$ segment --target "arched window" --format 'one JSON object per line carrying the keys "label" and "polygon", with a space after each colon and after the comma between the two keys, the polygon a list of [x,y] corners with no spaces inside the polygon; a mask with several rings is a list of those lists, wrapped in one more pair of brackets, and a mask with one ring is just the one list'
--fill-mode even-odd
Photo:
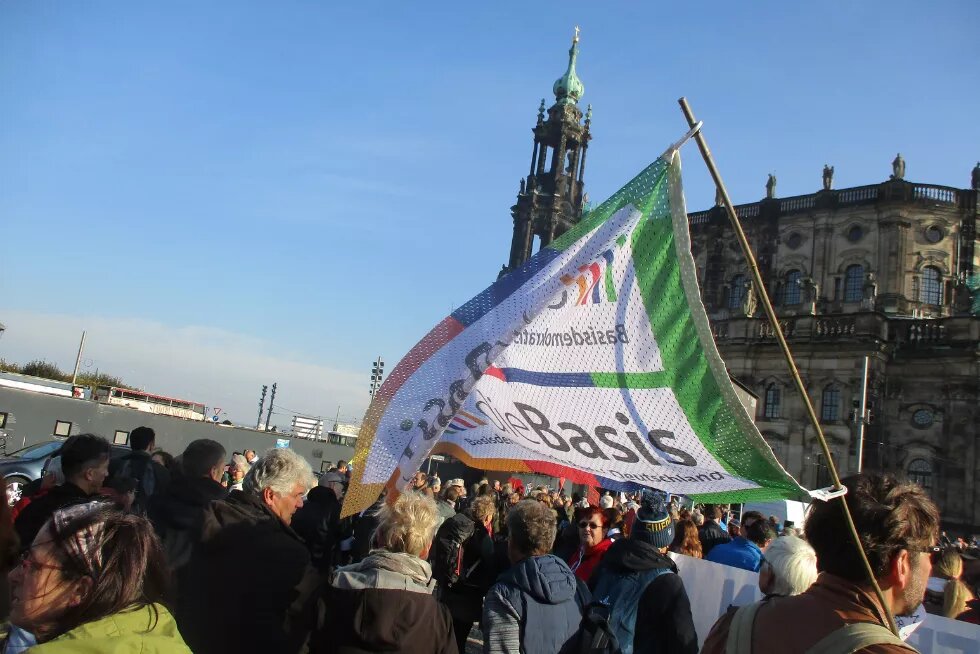
{"label": "arched window", "polygon": [[908,474],[909,480],[920,485],[924,490],[929,491],[932,489],[933,478],[933,472],[931,463],[924,459],[915,459],[908,465]]}
{"label": "arched window", "polygon": [[766,389],[764,403],[764,417],[770,419],[780,418],[780,408],[781,392],[779,386],[775,383],[770,383]]}
{"label": "arched window", "polygon": [[821,410],[821,420],[827,422],[835,421],[839,420],[840,414],[840,389],[835,385],[831,384],[824,388],[822,397]]}
{"label": "arched window", "polygon": [[727,307],[730,309],[736,309],[741,307],[745,297],[746,289],[746,280],[744,275],[739,274],[734,276],[730,283],[730,288],[728,296],[728,303]]}
{"label": "arched window", "polygon": [[802,276],[801,270],[792,270],[786,274],[782,300],[782,305],[798,305],[801,301],[801,287],[800,283]]}
{"label": "arched window", "polygon": [[844,291],[844,302],[856,302],[861,300],[863,296],[864,269],[862,265],[855,264],[847,267],[845,272]]}
{"label": "arched window", "polygon": [[942,289],[941,272],[935,267],[929,266],[922,269],[920,288],[919,301],[925,304],[937,306],[942,304]]}

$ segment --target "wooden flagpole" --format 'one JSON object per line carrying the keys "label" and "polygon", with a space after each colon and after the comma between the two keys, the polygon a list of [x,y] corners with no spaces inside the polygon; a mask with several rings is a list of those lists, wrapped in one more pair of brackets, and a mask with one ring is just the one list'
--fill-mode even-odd
{"label": "wooden flagpole", "polygon": [[[823,431],[778,320],[759,270],[758,265],[735,211],[702,132],[698,131],[694,136],[702,156],[721,197],[727,214],[749,267],[755,291],[773,330],[789,369],[791,377],[802,399],[810,422],[813,426],[831,475],[834,491],[841,491],[843,487]],[[889,628],[897,636],[898,630],[895,620],[888,607],[863,548],[844,495],[839,497],[852,539],[860,554],[861,559],[876,596],[886,614]],[[698,124],[686,99],[682,97],[678,101],[690,128]]]}

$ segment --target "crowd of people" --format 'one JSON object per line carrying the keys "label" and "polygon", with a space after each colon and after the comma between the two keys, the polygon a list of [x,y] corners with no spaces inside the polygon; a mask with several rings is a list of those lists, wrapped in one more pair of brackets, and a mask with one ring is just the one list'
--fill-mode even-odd
{"label": "crowd of people", "polygon": [[886,613],[908,615],[919,607],[955,619],[980,623],[976,570],[969,570],[978,550],[940,533],[938,510],[921,488],[886,475],[868,474],[847,478],[845,498],[884,599],[884,607],[875,596],[837,500],[813,502],[804,526],[749,510],[736,515],[728,505],[682,506],[661,491],[585,498],[557,490],[484,480],[467,488],[462,479],[441,480],[420,471],[398,497],[384,497],[358,515],[341,519],[341,504],[350,481],[350,468],[343,460],[316,479],[307,461],[289,449],[229,454],[220,443],[202,438],[174,457],[158,449],[154,431],[141,427],[131,433],[132,453],[114,460],[106,439],[88,433],[68,438],[40,485],[0,517],[0,565],[10,571],[0,597],[8,621],[2,653],[39,652],[355,653],[388,652],[454,654],[478,648],[489,654],[552,654],[576,652],[694,653],[699,642],[687,590],[673,558],[682,555],[757,572],[763,601],[728,610],[705,635],[705,653],[818,651],[909,652],[910,648],[888,630]]}

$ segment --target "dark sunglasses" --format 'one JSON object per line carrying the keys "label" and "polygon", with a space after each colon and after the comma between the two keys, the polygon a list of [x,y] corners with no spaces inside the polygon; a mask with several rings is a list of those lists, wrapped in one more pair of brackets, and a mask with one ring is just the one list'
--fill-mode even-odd
{"label": "dark sunglasses", "polygon": [[603,526],[600,524],[592,523],[588,521],[582,521],[578,523],[579,528],[586,528],[599,529]]}

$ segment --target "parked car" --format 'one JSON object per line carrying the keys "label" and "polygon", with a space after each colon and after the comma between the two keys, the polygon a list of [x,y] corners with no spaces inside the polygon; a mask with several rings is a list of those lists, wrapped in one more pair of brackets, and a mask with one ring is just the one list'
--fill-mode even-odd
{"label": "parked car", "polygon": [[[0,458],[0,475],[4,478],[7,488],[7,500],[9,505],[15,504],[22,496],[27,485],[40,480],[46,470],[47,463],[50,458],[59,454],[65,439],[56,439],[27,446],[4,457]],[[111,457],[115,458],[126,455],[131,451],[128,446],[112,445]]]}
{"label": "parked car", "polygon": [[45,463],[50,456],[60,450],[63,440],[52,440],[27,446],[0,459],[0,472],[6,483],[8,504],[13,505],[21,498],[24,488],[28,483],[41,477]]}

